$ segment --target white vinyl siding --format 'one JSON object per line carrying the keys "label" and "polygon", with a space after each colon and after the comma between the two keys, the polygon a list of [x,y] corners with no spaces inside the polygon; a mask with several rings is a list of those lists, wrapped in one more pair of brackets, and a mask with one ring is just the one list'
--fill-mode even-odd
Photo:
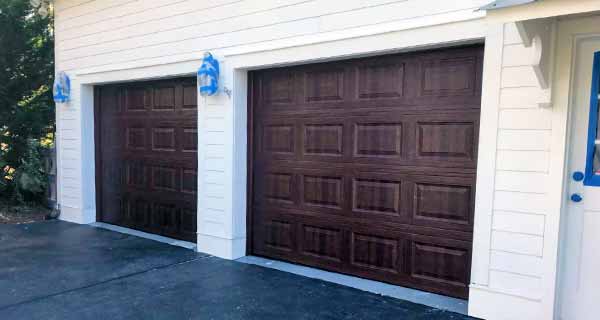
{"label": "white vinyl siding", "polygon": [[58,1],[56,22],[57,50],[61,52],[57,62],[63,70],[68,70],[104,67],[119,64],[118,68],[127,63],[146,61],[150,64],[158,58],[173,61],[192,58],[207,50],[215,50],[306,35],[330,33],[345,30],[454,12],[464,10],[473,10],[486,1],[475,0],[440,1],[432,0],[356,0],[338,1],[316,0],[285,0],[237,1],[233,0],[199,1],[194,0],[182,1],[138,1],[117,0],[83,2],[79,5],[67,6],[65,1]]}

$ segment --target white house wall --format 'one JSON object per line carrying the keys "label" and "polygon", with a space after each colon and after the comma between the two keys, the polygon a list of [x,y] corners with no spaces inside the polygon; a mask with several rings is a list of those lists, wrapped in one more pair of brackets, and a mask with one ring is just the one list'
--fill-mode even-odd
{"label": "white house wall", "polygon": [[[171,72],[169,66],[189,62],[196,65],[205,50],[214,52],[255,50],[262,47],[291,45],[295,41],[330,41],[339,38],[379,33],[401,28],[412,28],[429,24],[438,24],[459,19],[475,19],[483,16],[482,12],[473,11],[487,0],[467,0],[447,1],[425,0],[348,0],[341,1],[317,0],[217,0],[210,1],[182,0],[55,0],[56,69],[70,74],[73,82],[73,100],[67,105],[57,107],[57,117],[59,156],[59,195],[64,219],[84,223],[94,222],[95,217],[94,208],[93,185],[82,179],[93,167],[93,158],[82,160],[82,148],[93,144],[93,139],[81,140],[89,126],[82,129],[83,114],[91,109],[82,110],[80,84],[86,82],[101,83],[145,78],[149,74],[145,68],[162,66],[163,73],[154,77],[181,75]],[[222,157],[214,153],[224,149],[215,145],[210,151],[212,155],[207,163],[223,167]],[[222,209],[224,201],[212,198],[199,200],[209,202]],[[218,131],[214,131],[212,141],[225,141]],[[212,174],[213,180],[223,180],[216,170]],[[218,119],[207,120],[207,125],[217,125]],[[190,68],[186,74],[192,74],[195,68]],[[129,70],[126,76],[117,72]]]}

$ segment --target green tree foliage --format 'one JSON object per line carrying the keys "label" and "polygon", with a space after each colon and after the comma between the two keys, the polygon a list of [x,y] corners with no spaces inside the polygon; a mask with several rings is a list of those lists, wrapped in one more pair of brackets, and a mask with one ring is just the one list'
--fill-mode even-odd
{"label": "green tree foliage", "polygon": [[17,0],[0,0],[0,197],[22,200],[38,200],[42,198],[46,180],[43,171],[40,150],[44,144],[48,144],[47,138],[52,136],[54,125],[54,105],[51,92],[54,69],[54,53],[53,22],[51,14],[41,14],[48,9],[48,3],[43,1]]}

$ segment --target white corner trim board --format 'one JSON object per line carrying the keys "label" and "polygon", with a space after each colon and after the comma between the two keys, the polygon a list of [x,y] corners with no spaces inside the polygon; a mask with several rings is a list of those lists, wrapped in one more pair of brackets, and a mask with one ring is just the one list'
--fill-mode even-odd
{"label": "white corner trim board", "polygon": [[487,285],[489,281],[489,275],[492,217],[493,213],[497,150],[500,93],[504,42],[504,24],[496,23],[487,26],[486,43],[484,54],[484,66],[482,84],[482,100],[480,122],[479,145],[476,190],[474,232],[471,285]]}

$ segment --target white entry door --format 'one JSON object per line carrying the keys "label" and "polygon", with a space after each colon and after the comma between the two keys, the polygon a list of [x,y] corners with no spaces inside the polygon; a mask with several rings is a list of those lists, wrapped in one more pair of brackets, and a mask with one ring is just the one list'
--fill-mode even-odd
{"label": "white entry door", "polygon": [[565,234],[565,244],[562,251],[561,290],[561,320],[595,320],[600,319],[596,309],[600,306],[600,132],[598,128],[598,119],[600,71],[600,36],[581,39],[576,46],[571,103],[571,132],[568,156],[569,160],[567,189],[568,199]]}

